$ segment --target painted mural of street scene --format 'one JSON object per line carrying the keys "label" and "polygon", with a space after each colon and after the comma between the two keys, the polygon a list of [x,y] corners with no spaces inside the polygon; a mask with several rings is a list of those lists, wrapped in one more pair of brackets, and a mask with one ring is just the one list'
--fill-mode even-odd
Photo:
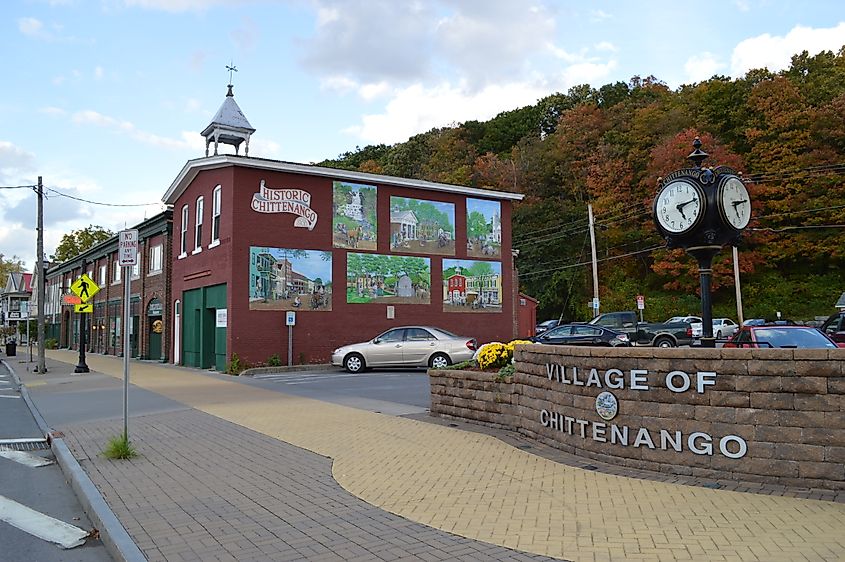
{"label": "painted mural of street scene", "polygon": [[502,285],[501,262],[485,261],[443,259],[443,312],[469,312],[494,313],[502,311]]}
{"label": "painted mural of street scene", "polygon": [[369,250],[375,250],[377,246],[377,213],[376,208],[377,190],[375,186],[336,181],[333,184],[333,247]]}
{"label": "painted mural of street scene", "polygon": [[390,212],[391,250],[403,252],[445,255],[455,255],[455,204],[400,197],[390,197]]}
{"label": "painted mural of street scene", "polygon": [[471,257],[488,258],[501,258],[501,238],[502,234],[501,221],[501,202],[468,198],[466,202],[467,210],[467,255]]}
{"label": "painted mural of street scene", "polygon": [[370,303],[375,302],[389,304],[429,304],[431,287],[430,258],[374,254],[347,253],[347,303]]}
{"label": "painted mural of street scene", "polygon": [[250,310],[285,310],[332,311],[332,254],[328,251],[274,248],[268,247],[250,247],[250,257],[249,306]]}

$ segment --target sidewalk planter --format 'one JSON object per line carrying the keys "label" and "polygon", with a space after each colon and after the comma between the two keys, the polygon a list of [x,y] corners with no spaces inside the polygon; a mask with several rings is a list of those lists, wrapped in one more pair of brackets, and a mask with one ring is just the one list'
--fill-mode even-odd
{"label": "sidewalk planter", "polygon": [[470,371],[430,370],[432,414],[459,418],[514,431],[575,455],[625,467],[687,476],[840,491],[845,489],[845,349],[717,349],[581,348],[534,345],[517,347],[514,382],[496,383],[494,373]]}
{"label": "sidewalk planter", "polygon": [[5,352],[7,356],[11,357],[16,356],[16,343],[14,342],[10,342],[5,344]]}

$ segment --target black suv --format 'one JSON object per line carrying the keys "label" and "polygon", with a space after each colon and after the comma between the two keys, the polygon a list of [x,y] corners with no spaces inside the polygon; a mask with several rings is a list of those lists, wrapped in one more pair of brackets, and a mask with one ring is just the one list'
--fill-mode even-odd
{"label": "black suv", "polygon": [[841,311],[830,316],[819,329],[827,335],[837,343],[845,342],[845,311]]}

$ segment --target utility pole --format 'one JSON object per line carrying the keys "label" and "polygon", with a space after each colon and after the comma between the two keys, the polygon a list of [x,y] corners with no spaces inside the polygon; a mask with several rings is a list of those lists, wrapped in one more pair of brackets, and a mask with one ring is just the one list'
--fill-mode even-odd
{"label": "utility pole", "polygon": [[742,326],[744,319],[740,283],[738,255],[738,250],[736,246],[732,246],[734,273],[737,311],[738,323]]}
{"label": "utility pole", "polygon": [[593,290],[593,301],[592,305],[593,313],[593,318],[599,315],[599,294],[597,268],[596,244],[595,239],[595,226],[592,205],[588,203],[589,229],[590,233],[592,260]]}
{"label": "utility pole", "polygon": [[36,264],[37,286],[37,329],[38,351],[37,374],[43,374],[47,372],[45,364],[45,279],[43,239],[43,189],[42,176],[38,176],[37,193],[37,251]]}
{"label": "utility pole", "polygon": [[[90,372],[89,367],[87,366],[85,354],[85,348],[87,344],[86,339],[86,313],[79,313],[79,353],[78,364],[75,366],[74,373],[86,373]],[[84,257],[81,262],[81,271],[80,275],[84,275],[86,271],[86,262]]]}

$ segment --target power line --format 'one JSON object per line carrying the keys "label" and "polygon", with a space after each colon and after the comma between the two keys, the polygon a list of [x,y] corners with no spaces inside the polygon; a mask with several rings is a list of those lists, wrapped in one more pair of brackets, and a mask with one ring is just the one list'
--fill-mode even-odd
{"label": "power line", "polygon": [[34,189],[38,186],[34,185],[20,185],[16,186],[0,186],[0,189]]}
{"label": "power line", "polygon": [[817,208],[801,210],[797,211],[791,211],[761,216],[753,217],[751,218],[759,220],[762,219],[795,214],[811,213],[824,211],[831,210],[835,210],[845,208],[845,205],[839,205],[835,206]]}
{"label": "power line", "polygon": [[45,188],[49,191],[59,196],[86,203],[96,205],[114,207],[136,207],[157,206],[162,204],[161,202],[142,204],[126,204],[108,203],[89,200],[63,193],[52,188]]}
{"label": "power line", "polygon": [[793,230],[816,229],[841,228],[845,228],[845,224],[829,224],[827,225],[814,225],[796,226],[782,227],[780,228],[764,227],[749,228],[748,230],[756,231],[781,232]]}
{"label": "power line", "polygon": [[[592,261],[585,261],[564,266],[531,272],[520,275],[521,278],[530,277],[544,273],[572,268],[592,264]],[[649,252],[666,247],[665,244],[651,247],[646,249],[610,257],[604,258],[597,260],[597,263],[623,258],[635,255]]]}

